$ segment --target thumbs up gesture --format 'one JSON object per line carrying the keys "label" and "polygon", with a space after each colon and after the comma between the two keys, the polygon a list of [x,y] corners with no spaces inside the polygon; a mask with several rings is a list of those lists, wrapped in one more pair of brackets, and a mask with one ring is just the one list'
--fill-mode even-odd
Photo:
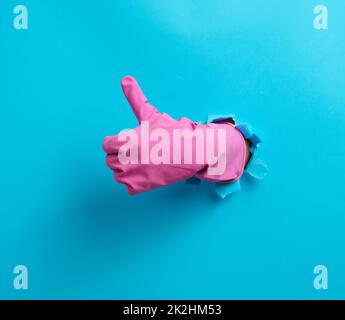
{"label": "thumbs up gesture", "polygon": [[[165,113],[161,113],[150,104],[135,79],[127,75],[122,81],[122,87],[124,94],[138,121],[139,125],[134,129],[121,132],[117,136],[105,137],[103,148],[107,155],[106,162],[109,168],[113,170],[115,180],[125,185],[129,194],[136,194],[187,179],[195,176],[213,181],[219,181],[220,179],[229,180],[236,178],[238,174],[235,167],[223,175],[224,171],[218,173],[218,167],[224,169],[228,156],[226,149],[226,143],[230,134],[236,135],[240,145],[245,141],[239,137],[240,133],[236,131],[232,125],[224,124],[202,124],[194,122],[186,118],[175,120]],[[241,152],[236,151],[238,157],[239,167],[241,167],[243,148],[240,146]],[[217,173],[216,177],[207,175],[212,171]],[[218,155],[213,156],[214,150],[218,150]],[[217,145],[214,149],[214,141],[217,141]],[[236,145],[232,150],[237,150]]]}

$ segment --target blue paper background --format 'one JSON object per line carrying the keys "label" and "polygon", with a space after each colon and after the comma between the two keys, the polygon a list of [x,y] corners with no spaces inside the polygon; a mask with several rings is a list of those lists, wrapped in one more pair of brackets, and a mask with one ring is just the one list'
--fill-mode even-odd
{"label": "blue paper background", "polygon": [[[0,132],[1,136],[0,219],[0,298],[143,298],[157,299],[166,298],[223,298],[273,298],[318,299],[345,298],[345,206],[344,202],[345,160],[345,3],[341,1],[322,1],[329,9],[329,29],[320,31],[313,29],[314,9],[318,1],[222,0],[132,0],[114,1],[8,0],[0,2]],[[207,115],[235,113],[240,120],[251,123],[264,142],[260,151],[270,168],[269,176],[262,182],[245,181],[240,192],[223,201],[219,200],[209,186],[187,186],[182,183],[133,197],[127,196],[124,188],[113,181],[112,174],[105,165],[101,145],[105,135],[115,134],[121,129],[136,126],[136,121],[121,93],[120,80],[126,73],[137,77],[151,103],[176,118],[186,116],[196,120],[205,119]],[[18,31],[13,28],[13,6],[24,3],[29,9],[29,31]],[[29,268],[29,291],[13,290],[13,266],[23,264]],[[329,290],[316,291],[313,286],[313,267],[319,264],[327,265],[329,273]]]}

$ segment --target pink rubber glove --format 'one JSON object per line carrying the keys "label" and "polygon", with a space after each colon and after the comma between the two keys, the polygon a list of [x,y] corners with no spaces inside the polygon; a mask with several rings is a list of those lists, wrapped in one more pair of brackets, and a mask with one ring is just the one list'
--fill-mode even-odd
{"label": "pink rubber glove", "polygon": [[[187,179],[195,176],[201,179],[217,182],[232,182],[241,177],[243,171],[245,158],[245,142],[243,137],[237,129],[231,124],[226,123],[208,124],[201,124],[185,118],[174,120],[167,114],[159,112],[155,107],[151,106],[134,78],[127,76],[122,81],[122,89],[131,107],[139,122],[139,126],[131,131],[138,137],[135,143],[138,150],[137,163],[124,163],[120,160],[123,155],[122,147],[127,143],[119,135],[106,137],[103,144],[103,149],[107,154],[106,163],[114,172],[114,177],[116,181],[125,185],[129,194],[132,195]],[[197,129],[206,134],[206,129],[213,129],[215,137],[215,157],[209,162],[206,156],[202,161],[185,162],[184,144],[176,148],[176,140],[173,140],[174,131],[188,129],[193,133]],[[150,156],[141,150],[151,150],[160,142],[158,137],[154,142],[154,132],[162,128],[169,136],[168,152],[165,156],[165,163],[152,163]],[[207,146],[207,142],[205,138],[203,144],[193,144],[191,152],[194,161]],[[210,169],[217,167],[220,159],[225,159],[226,166],[221,174],[210,174]],[[226,151],[219,152],[220,139],[217,133],[220,128],[226,134],[222,136],[226,141]],[[179,149],[181,156],[181,161],[174,161],[174,148]],[[144,127],[148,129],[150,139],[142,134]],[[143,141],[149,141],[143,149]]]}

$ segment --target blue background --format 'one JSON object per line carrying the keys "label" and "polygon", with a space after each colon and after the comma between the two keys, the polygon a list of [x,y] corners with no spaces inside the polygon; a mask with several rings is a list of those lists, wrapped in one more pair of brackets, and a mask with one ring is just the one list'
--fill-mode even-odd
{"label": "blue background", "polygon": [[[345,206],[344,202],[345,160],[345,5],[343,1],[322,1],[329,9],[329,30],[313,29],[313,9],[319,1],[221,0],[188,1],[184,0],[86,1],[37,0],[13,1],[0,2],[0,132],[1,136],[0,181],[0,298],[143,298],[210,298],[273,298],[318,299],[345,298]],[[264,142],[260,151],[270,168],[269,176],[261,182],[244,181],[242,191],[223,201],[218,199],[209,185],[187,186],[182,183],[132,197],[127,196],[123,186],[116,184],[106,165],[101,145],[104,137],[137,124],[122,94],[119,81],[126,73],[136,77],[153,105],[176,118],[186,116],[195,120],[205,119],[208,114],[236,113],[239,119],[251,123]],[[29,9],[29,31],[15,30],[13,26],[13,6],[24,3]],[[13,290],[13,266],[23,264],[29,268],[29,291]],[[317,291],[313,286],[313,267],[319,264],[327,265],[329,274],[329,289]]]}

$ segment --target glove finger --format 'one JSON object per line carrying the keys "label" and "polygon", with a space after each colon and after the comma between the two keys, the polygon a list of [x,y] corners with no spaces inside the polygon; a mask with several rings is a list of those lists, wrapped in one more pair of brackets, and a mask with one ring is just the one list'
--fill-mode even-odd
{"label": "glove finger", "polygon": [[142,121],[147,120],[156,112],[157,113],[159,112],[152,106],[148,102],[147,98],[146,98],[137,82],[134,78],[130,76],[125,76],[121,83],[124,94],[132,109],[139,123]]}

